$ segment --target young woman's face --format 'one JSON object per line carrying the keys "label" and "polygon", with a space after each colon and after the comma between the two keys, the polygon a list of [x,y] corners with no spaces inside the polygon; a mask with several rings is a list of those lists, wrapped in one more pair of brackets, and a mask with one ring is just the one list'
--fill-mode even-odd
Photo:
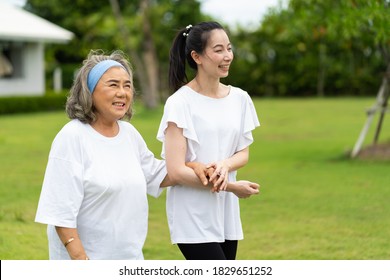
{"label": "young woman's face", "polygon": [[112,67],[105,72],[97,84],[93,94],[93,102],[97,112],[98,121],[115,122],[123,117],[130,107],[133,95],[131,83],[129,75],[122,67]]}
{"label": "young woman's face", "polygon": [[230,65],[234,57],[232,47],[229,38],[224,30],[220,29],[215,29],[210,32],[210,34],[204,53],[200,55],[202,67],[208,74],[216,77],[221,78],[228,76],[229,70]]}

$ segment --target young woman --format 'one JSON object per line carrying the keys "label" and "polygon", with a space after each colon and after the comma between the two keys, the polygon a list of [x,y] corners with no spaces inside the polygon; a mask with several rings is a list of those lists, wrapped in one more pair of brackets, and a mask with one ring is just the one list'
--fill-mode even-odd
{"label": "young woman", "polygon": [[[253,103],[248,93],[236,87],[222,84],[220,80],[228,75],[233,58],[232,46],[228,36],[220,24],[213,22],[203,22],[194,26],[190,25],[178,32],[171,47],[170,56],[169,82],[175,93],[167,99],[157,138],[164,143],[162,156],[166,159],[168,173],[178,184],[167,191],[167,214],[172,243],[177,244],[186,259],[235,259],[238,241],[243,238],[239,207],[239,198],[257,194],[259,185],[246,181],[236,181],[236,170],[248,163],[249,146],[253,141],[252,132],[259,124]],[[211,192],[204,188],[193,188],[189,179],[191,170],[184,164],[189,161],[208,163],[216,169],[209,179],[215,183],[216,192]],[[187,81],[186,70],[186,63],[197,72],[193,80]]]}

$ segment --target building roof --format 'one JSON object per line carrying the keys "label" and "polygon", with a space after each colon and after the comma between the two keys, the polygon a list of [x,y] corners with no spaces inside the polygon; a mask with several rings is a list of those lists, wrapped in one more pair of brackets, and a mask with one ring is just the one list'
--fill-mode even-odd
{"label": "building roof", "polygon": [[74,34],[71,32],[42,18],[35,15],[27,11],[20,7],[15,6],[0,1],[0,40],[31,42],[42,42],[65,43],[71,40]]}

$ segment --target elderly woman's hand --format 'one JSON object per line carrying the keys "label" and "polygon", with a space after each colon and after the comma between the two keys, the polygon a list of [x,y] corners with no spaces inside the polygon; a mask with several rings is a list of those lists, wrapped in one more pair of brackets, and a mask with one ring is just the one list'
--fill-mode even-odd
{"label": "elderly woman's hand", "polygon": [[206,186],[209,184],[209,180],[210,176],[214,173],[215,169],[212,167],[208,167],[204,164],[199,162],[188,162],[187,161],[186,166],[192,168],[204,186]]}

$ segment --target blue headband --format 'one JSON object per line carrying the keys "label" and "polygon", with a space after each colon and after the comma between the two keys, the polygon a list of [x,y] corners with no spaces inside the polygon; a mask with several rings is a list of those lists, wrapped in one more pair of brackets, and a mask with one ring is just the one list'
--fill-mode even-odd
{"label": "blue headband", "polygon": [[90,71],[88,74],[87,81],[87,85],[90,92],[92,94],[98,82],[104,73],[110,68],[115,66],[119,66],[125,69],[123,65],[120,63],[114,60],[103,60],[95,65]]}

